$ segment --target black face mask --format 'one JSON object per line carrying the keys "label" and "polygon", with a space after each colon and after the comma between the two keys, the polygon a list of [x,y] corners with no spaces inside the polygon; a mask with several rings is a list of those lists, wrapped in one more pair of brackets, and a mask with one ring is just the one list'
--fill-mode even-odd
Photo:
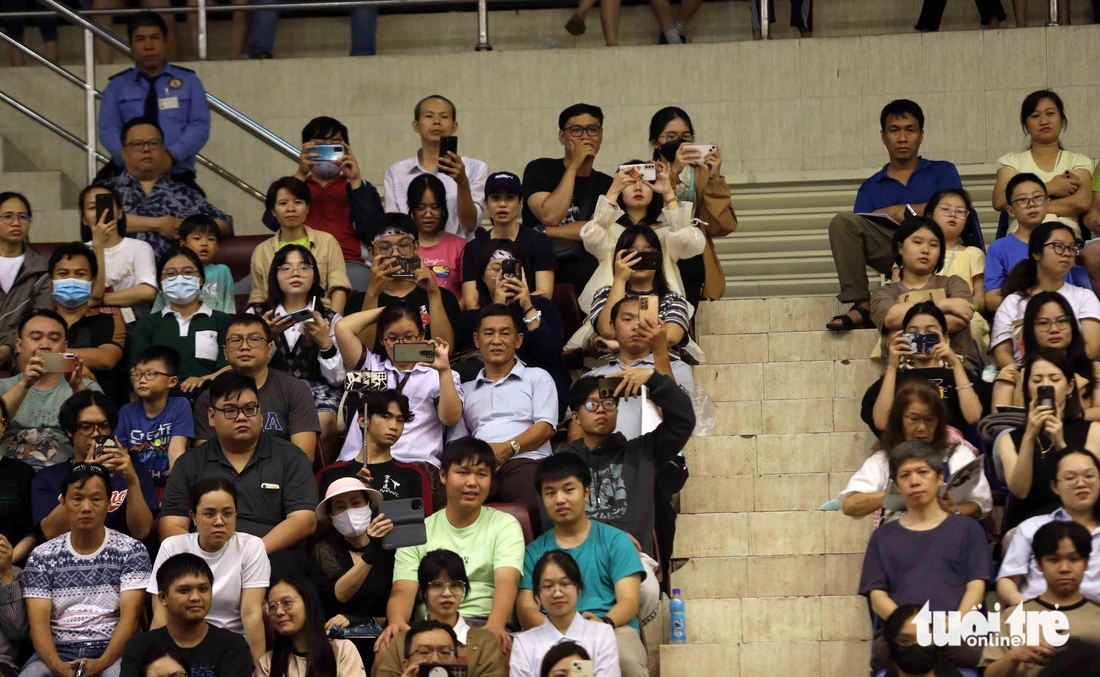
{"label": "black face mask", "polygon": [[665,143],[660,146],[660,154],[667,162],[673,162],[679,147],[685,142],[681,139],[676,139]]}
{"label": "black face mask", "polygon": [[906,673],[916,675],[924,675],[933,670],[938,662],[939,655],[938,648],[934,646],[926,646],[913,645],[911,646],[895,646],[893,658],[898,668]]}

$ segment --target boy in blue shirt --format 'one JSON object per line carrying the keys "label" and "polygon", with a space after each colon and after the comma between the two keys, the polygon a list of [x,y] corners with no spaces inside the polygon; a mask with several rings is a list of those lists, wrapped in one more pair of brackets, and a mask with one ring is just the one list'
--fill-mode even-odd
{"label": "boy in blue shirt", "polygon": [[[1004,299],[1001,288],[1009,272],[1022,260],[1028,257],[1029,239],[1035,228],[1048,218],[1049,198],[1044,182],[1033,173],[1018,173],[1011,178],[1006,186],[1007,214],[1017,220],[1018,226],[1016,231],[995,241],[988,247],[984,279],[986,307],[991,312],[995,312]],[[1065,277],[1065,282],[1088,289],[1092,288],[1086,268],[1075,265]]]}
{"label": "boy in blue shirt", "polygon": [[533,594],[533,571],[535,563],[548,551],[560,549],[571,555],[580,567],[584,587],[577,599],[577,609],[587,621],[607,624],[614,628],[619,652],[621,673],[625,677],[644,677],[648,675],[647,653],[640,639],[638,617],[642,580],[645,575],[637,549],[626,532],[588,518],[585,508],[590,492],[591,472],[583,459],[575,453],[565,452],[542,459],[537,470],[536,485],[554,527],[526,546],[523,573],[516,604],[519,620],[524,629],[537,627],[546,621]]}
{"label": "boy in blue shirt", "polygon": [[162,493],[169,472],[176,459],[185,452],[194,433],[192,411],[187,399],[180,397],[169,397],[169,393],[178,383],[177,373],[181,357],[174,348],[153,344],[138,355],[136,366],[130,372],[131,382],[139,399],[123,406],[119,412],[115,437],[152,472],[155,487]]}
{"label": "boy in blue shirt", "polygon": [[[195,214],[186,218],[181,222],[178,232],[181,246],[187,247],[196,253],[203,264],[205,281],[201,294],[201,301],[214,310],[230,314],[236,314],[234,294],[234,282],[231,271],[225,264],[211,263],[217,252],[221,234],[215,220],[205,214]],[[163,293],[158,291],[152,312],[160,312],[165,306]]]}

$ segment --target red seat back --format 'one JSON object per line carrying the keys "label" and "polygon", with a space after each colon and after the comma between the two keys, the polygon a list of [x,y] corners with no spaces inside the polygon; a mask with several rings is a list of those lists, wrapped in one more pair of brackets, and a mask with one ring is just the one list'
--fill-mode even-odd
{"label": "red seat back", "polygon": [[573,285],[566,283],[556,283],[553,291],[552,302],[561,316],[563,328],[563,336],[567,342],[582,325],[582,314],[576,296]]}
{"label": "red seat back", "polygon": [[249,276],[252,253],[262,242],[272,237],[272,233],[258,235],[243,235],[219,240],[218,249],[213,262],[227,265],[230,269],[234,280],[237,281]]}
{"label": "red seat back", "polygon": [[514,503],[487,503],[486,506],[509,514],[516,518],[519,522],[524,536],[525,545],[529,544],[534,540],[534,536],[530,516],[526,505]]}

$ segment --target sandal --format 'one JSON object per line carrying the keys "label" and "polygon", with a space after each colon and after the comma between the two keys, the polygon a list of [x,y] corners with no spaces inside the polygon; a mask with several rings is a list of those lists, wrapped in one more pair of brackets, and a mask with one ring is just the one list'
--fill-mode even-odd
{"label": "sandal", "polygon": [[[848,331],[858,329],[874,329],[876,327],[871,318],[869,310],[860,305],[855,304],[847,313],[835,316],[826,324],[826,329],[830,331]],[[853,310],[857,311],[861,318],[858,323],[848,314]]]}
{"label": "sandal", "polygon": [[585,19],[578,14],[574,13],[565,26],[566,30],[572,35],[579,36],[585,33],[586,29]]}

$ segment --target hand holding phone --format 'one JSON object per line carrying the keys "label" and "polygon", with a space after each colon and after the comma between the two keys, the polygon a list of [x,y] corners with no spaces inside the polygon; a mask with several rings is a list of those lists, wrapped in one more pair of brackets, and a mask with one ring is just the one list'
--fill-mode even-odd
{"label": "hand holding phone", "polygon": [[1055,409],[1055,396],[1054,387],[1049,385],[1038,386],[1036,400],[1036,406],[1046,406]]}
{"label": "hand holding phone", "polygon": [[76,353],[63,353],[41,352],[37,355],[42,358],[43,370],[46,373],[71,373],[76,370]]}

